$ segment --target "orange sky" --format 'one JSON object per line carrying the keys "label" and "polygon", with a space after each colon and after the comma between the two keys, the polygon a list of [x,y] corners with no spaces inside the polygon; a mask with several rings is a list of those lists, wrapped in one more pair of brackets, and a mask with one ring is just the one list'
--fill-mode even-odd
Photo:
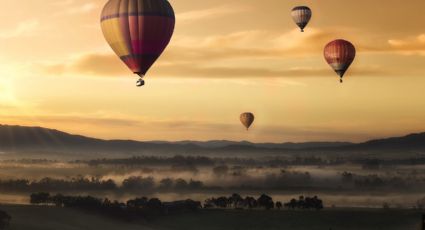
{"label": "orange sky", "polygon": [[[292,141],[343,140],[359,141],[377,137],[397,135],[413,132],[425,131],[425,13],[425,0],[398,1],[342,0],[302,1],[286,0],[202,0],[170,0],[176,12],[176,31],[169,47],[147,76],[147,86],[141,89],[134,87],[136,79],[118,59],[104,40],[99,23],[99,14],[106,0],[0,0],[2,19],[0,23],[0,122],[6,124],[37,125],[102,138],[128,138],[142,140],[198,140],[221,139],[280,142]],[[342,85],[322,57],[322,49],[327,42],[337,38],[347,39],[357,46],[358,54]],[[313,11],[313,18],[305,33],[300,33],[290,18],[290,11],[295,5],[309,5]],[[239,113],[252,110],[258,119],[250,132],[245,132],[238,119]]]}

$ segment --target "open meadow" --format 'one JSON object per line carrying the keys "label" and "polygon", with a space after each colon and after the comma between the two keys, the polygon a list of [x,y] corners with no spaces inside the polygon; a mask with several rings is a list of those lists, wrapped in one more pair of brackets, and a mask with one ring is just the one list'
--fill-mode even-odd
{"label": "open meadow", "polygon": [[244,230],[248,229],[253,230],[330,230],[416,230],[420,229],[421,212],[413,210],[355,209],[331,209],[320,211],[270,211],[220,210],[201,210],[195,213],[182,214],[159,217],[146,221],[133,221],[129,222],[106,217],[76,209],[50,207],[7,205],[2,205],[0,209],[7,211],[12,217],[10,230],[55,230],[59,229],[64,230],[98,229],[107,230],[113,230],[117,229],[124,230],[191,230]]}

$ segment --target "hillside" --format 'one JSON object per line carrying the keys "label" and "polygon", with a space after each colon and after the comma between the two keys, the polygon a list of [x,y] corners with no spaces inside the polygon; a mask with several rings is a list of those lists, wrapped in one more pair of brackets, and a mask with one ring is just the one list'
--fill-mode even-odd
{"label": "hillside", "polygon": [[212,154],[215,156],[251,155],[260,153],[264,155],[271,154],[294,154],[311,152],[331,153],[375,151],[425,151],[425,133],[413,134],[401,137],[373,140],[357,144],[346,142],[317,142],[295,143],[253,143],[244,141],[240,142],[221,140],[208,141],[204,142],[196,141],[184,141],[176,142],[154,141],[146,142],[127,140],[105,140],[77,135],[69,134],[61,131],[39,127],[33,127],[0,125],[0,152],[35,152],[69,154],[74,154],[95,153],[100,155],[90,155],[90,157],[102,156],[106,153],[119,153],[123,155],[156,154],[199,154],[197,155]]}

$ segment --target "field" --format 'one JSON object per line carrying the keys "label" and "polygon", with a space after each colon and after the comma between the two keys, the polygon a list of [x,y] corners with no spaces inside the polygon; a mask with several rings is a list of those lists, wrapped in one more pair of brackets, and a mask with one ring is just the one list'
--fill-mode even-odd
{"label": "field", "polygon": [[197,213],[191,213],[157,218],[148,222],[143,221],[130,223],[113,219],[82,211],[62,208],[9,205],[0,207],[12,216],[11,230],[24,230],[28,229],[37,230],[67,230],[98,229],[107,230],[111,229],[130,230],[136,229],[141,230],[211,230],[215,229],[226,230],[258,230],[324,230],[394,230],[420,230],[421,213],[413,210],[390,210],[386,211],[381,209],[330,209],[318,212],[312,211],[252,211],[230,210],[226,211],[220,210],[204,210]]}

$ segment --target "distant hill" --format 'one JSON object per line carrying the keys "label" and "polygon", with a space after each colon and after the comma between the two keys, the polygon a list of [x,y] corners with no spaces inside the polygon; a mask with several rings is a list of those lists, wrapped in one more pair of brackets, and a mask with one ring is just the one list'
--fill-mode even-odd
{"label": "distant hill", "polygon": [[295,143],[291,142],[279,143],[255,143],[246,141],[242,141],[238,142],[237,141],[219,140],[212,140],[210,141],[189,141],[167,142],[155,142],[158,143],[162,143],[185,144],[193,144],[201,147],[212,148],[223,148],[229,146],[236,146],[255,147],[260,148],[283,149],[297,149],[314,148],[331,147],[335,147],[351,145],[353,143],[347,142],[309,142]]}
{"label": "distant hill", "polygon": [[255,148],[278,149],[297,149],[323,147],[329,147],[342,146],[352,144],[347,142],[318,142],[296,143],[254,143],[245,141],[241,142],[221,140],[205,141],[206,142],[196,141],[180,141],[176,142],[158,141],[150,141],[146,142],[127,140],[105,140],[66,133],[61,131],[39,127],[14,126],[4,125],[0,125],[0,149],[9,148],[32,148],[36,147],[47,148],[86,148],[127,149],[135,149],[143,147],[150,147],[171,146],[179,148],[183,147],[199,149],[206,148],[225,148],[230,146],[251,147]]}
{"label": "distant hill", "polygon": [[179,154],[205,155],[214,154],[214,156],[228,156],[239,155],[250,156],[250,154],[294,154],[310,152],[331,153],[394,150],[398,151],[409,150],[425,150],[425,133],[411,134],[406,136],[375,140],[368,141],[363,143],[355,144],[347,142],[317,142],[295,143],[254,143],[245,141],[239,142],[223,140],[215,140],[203,142],[199,141],[181,141],[177,142],[155,141],[146,142],[127,140],[105,140],[70,134],[57,130],[38,127],[0,125],[0,152],[40,152],[47,153],[53,152],[57,154],[83,155],[89,152],[92,158],[104,156],[105,153],[111,153],[124,155],[155,154],[170,154],[174,155]]}
{"label": "distant hill", "polygon": [[391,138],[371,140],[363,143],[352,145],[344,146],[340,147],[343,149],[350,149],[357,150],[355,149],[362,150],[360,149],[366,150],[370,150],[374,149],[379,150],[425,150],[425,133],[418,133],[416,134],[410,134],[405,136],[399,137],[391,137]]}

